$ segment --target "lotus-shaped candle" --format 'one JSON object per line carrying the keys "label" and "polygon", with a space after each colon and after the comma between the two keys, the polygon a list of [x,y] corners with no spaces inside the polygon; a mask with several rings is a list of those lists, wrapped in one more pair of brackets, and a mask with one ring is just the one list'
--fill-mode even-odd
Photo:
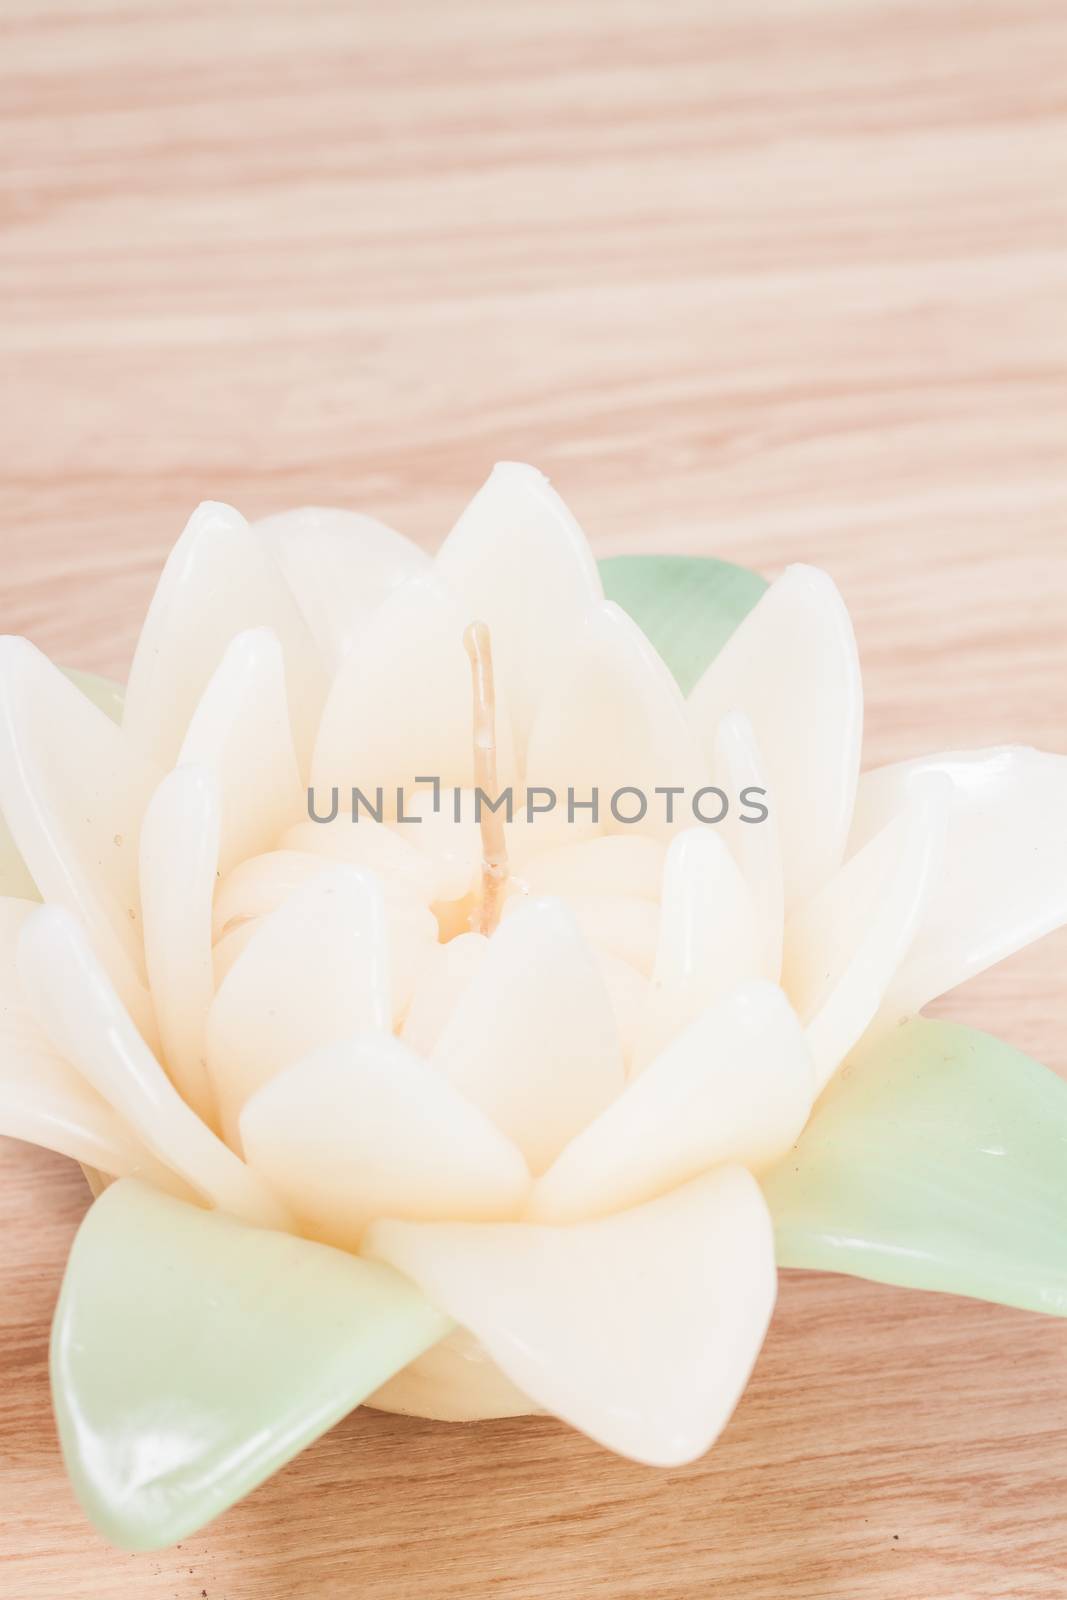
{"label": "lotus-shaped candle", "polygon": [[575,522],[540,473],[505,464],[475,497],[433,560],[381,524],[340,510],[290,512],[251,526],[224,505],[201,506],[165,566],[123,696],[69,680],[23,639],[5,640],[0,658],[0,804],[8,827],[0,918],[0,1129],[83,1162],[97,1196],[76,1238],[54,1324],[52,1386],[66,1464],[89,1515],[117,1543],[140,1548],[180,1539],[247,1491],[358,1403],[457,1421],[546,1410],[640,1462],[678,1464],[703,1453],[726,1423],[753,1367],[774,1307],[777,1264],[833,1269],[1067,1314],[1067,1089],[1053,1074],[978,1033],[914,1016],[932,998],[1067,919],[1067,758],[1019,748],[930,756],[860,775],[862,700],[854,636],[836,587],[821,571],[795,566],[772,584],[716,561],[625,558],[596,565]]}

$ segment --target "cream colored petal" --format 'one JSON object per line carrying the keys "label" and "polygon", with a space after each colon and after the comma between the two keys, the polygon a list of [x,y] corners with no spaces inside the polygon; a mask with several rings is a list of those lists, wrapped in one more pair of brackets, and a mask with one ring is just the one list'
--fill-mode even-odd
{"label": "cream colored petal", "polygon": [[652,1059],[712,1002],[761,972],[761,939],[752,897],[745,880],[720,835],[703,829],[691,829],[676,837],[669,849],[664,872],[658,943],[646,1013],[641,1028],[635,1063],[639,1068]]}
{"label": "cream colored petal", "polygon": [[346,1250],[358,1250],[366,1224],[383,1215],[415,1220],[499,1220],[517,1217],[529,1191],[529,1173],[518,1149],[432,1067],[393,1037],[369,1035],[334,1044],[284,1070],[248,1101],[240,1118],[241,1139],[250,1164],[264,1175],[315,1238]]}
{"label": "cream colored petal", "polygon": [[[358,787],[374,806],[381,787],[386,819],[397,815],[397,788],[409,790],[418,776],[437,777],[443,786],[473,786],[473,722],[471,668],[462,639],[470,617],[436,576],[411,579],[393,590],[372,618],[337,673],[327,701],[315,749],[312,771],[318,814],[328,812],[327,798],[336,786],[343,806],[350,803],[351,787]],[[498,707],[498,768],[502,787],[512,780],[513,760],[507,718]]]}
{"label": "cream colored petal", "polygon": [[74,917],[64,909],[48,906],[35,910],[25,923],[19,942],[18,965],[27,1003],[56,1050],[103,1096],[153,1154],[217,1207],[251,1223],[271,1227],[287,1227],[289,1216],[260,1178],[251,1172],[187,1106],[132,1024]]}
{"label": "cream colored petal", "polygon": [[781,990],[760,979],[713,1003],[664,1053],[657,1058],[596,1121],[577,1135],[534,1187],[528,1215],[534,1220],[563,1223],[612,1212],[649,1200],[724,1162],[736,1161],[760,1171],[785,1154],[801,1132],[811,1109],[815,1086],[811,1060],[800,1024]]}
{"label": "cream colored petal", "polygon": [[181,1198],[191,1198],[192,1190],[160,1163],[132,1133],[112,1107],[85,1082],[78,1072],[47,1046],[37,1049],[26,1039],[14,1039],[6,1026],[0,1025],[0,1134],[51,1150],[111,1177],[135,1176]]}
{"label": "cream colored petal", "polygon": [[14,842],[0,808],[0,896],[16,899],[35,900],[39,897],[37,888]]}
{"label": "cream colored petal", "polygon": [[430,898],[435,902],[451,902],[473,892],[480,882],[482,847],[479,823],[475,820],[474,791],[470,789],[455,792],[441,789],[435,810],[433,789],[423,789],[407,799],[404,815],[412,820],[396,823],[395,834],[416,849],[427,864],[430,875]]}
{"label": "cream colored petal", "polygon": [[776,1279],[771,1221],[756,1181],[741,1168],[727,1167],[654,1202],[610,1218],[560,1229],[525,1225],[376,1222],[368,1233],[368,1250],[414,1279],[432,1301],[473,1333],[508,1378],[533,1400],[610,1448],[650,1465],[679,1465],[701,1456],[725,1426],[752,1371],[774,1306]]}
{"label": "cream colored petal", "polygon": [[661,896],[666,849],[661,840],[639,835],[614,834],[579,842],[569,843],[537,854],[521,865],[521,878],[528,892],[540,896],[558,896],[611,893],[644,898],[658,902]]}
{"label": "cream colored petal", "polygon": [[485,959],[489,943],[485,936],[472,932],[457,936],[444,944],[435,944],[428,953],[403,1024],[402,1035],[406,1044],[418,1054],[428,1056],[432,1053],[451,1014]]}
{"label": "cream colored petal", "polygon": [[473,1421],[538,1413],[542,1409],[516,1388],[490,1359],[480,1344],[463,1328],[452,1332],[398,1372],[364,1402],[368,1407],[394,1413],[444,1421]]}
{"label": "cream colored petal", "polygon": [[9,638],[0,641],[0,804],[18,848],[44,900],[67,907],[83,921],[102,960],[142,1029],[151,1033],[151,1013],[145,988],[138,869],[138,838],[143,814],[159,776],[138,754],[115,725],[25,639]]}
{"label": "cream colored petal", "polygon": [[216,775],[220,790],[222,826],[219,871],[228,873],[237,862],[271,847],[285,829],[306,813],[306,798],[293,745],[286,695],[285,665],[279,640],[268,628],[243,632],[232,640],[199,701],[182,745],[179,763],[205,768]]}
{"label": "cream colored petal", "polygon": [[[526,774],[528,784],[554,789],[566,807],[571,789],[576,807],[590,800],[593,788],[599,789],[599,824],[605,832],[638,832],[664,838],[692,822],[691,799],[710,778],[691,729],[684,700],[671,674],[640,630],[618,606],[607,603],[585,612],[574,646],[564,651],[540,701],[530,735]],[[619,815],[637,822],[621,821],[612,811],[613,796],[622,789],[636,789],[641,793],[619,795],[616,804]],[[673,787],[686,791],[672,798],[654,791]],[[674,821],[666,821],[669,805]]]}
{"label": "cream colored petal", "polygon": [[649,980],[626,961],[607,950],[595,949],[594,954],[608,993],[616,1023],[619,1040],[628,1076],[633,1069],[640,1029],[647,1011],[650,987]]}
{"label": "cream colored petal", "polygon": [[906,803],[912,786],[930,773],[942,775],[951,785],[945,852],[918,932],[885,999],[886,1012],[898,1016],[916,1011],[930,1000],[1067,922],[1067,757],[1023,747],[1000,748],[935,755],[868,772],[861,780],[850,850],[857,850]]}
{"label": "cream colored petal", "polygon": [[167,562],[154,595],[136,649],[126,693],[124,727],[136,744],[165,769],[174,765],[198,701],[233,637],[250,628],[269,627],[278,635],[285,655],[289,706],[295,742],[302,764],[307,762],[325,691],[325,669],[309,630],[266,545],[232,507],[206,501],[193,514]]}
{"label": "cream colored petal", "polygon": [[380,824],[361,812],[353,823],[351,811],[340,810],[333,823],[305,820],[285,830],[278,842],[279,849],[317,854],[376,872],[385,883],[394,883],[428,904],[435,897],[435,883],[431,865],[406,835],[411,831],[408,826],[393,828]]}
{"label": "cream colored petal", "polygon": [[[331,870],[331,863],[318,854],[288,850],[267,851],[243,861],[219,884],[214,900],[211,937],[217,942],[238,927],[252,920],[257,920],[280,909],[296,894]],[[378,884],[384,893],[384,882]]]}
{"label": "cream colored petal", "polygon": [[804,1023],[820,1090],[873,1020],[894,977],[913,942],[943,858],[949,785],[940,775],[929,773],[911,789],[904,810],[885,825],[812,899],[791,913],[786,929],[783,983]]}
{"label": "cream colored petal", "polygon": [[522,1149],[533,1172],[543,1171],[574,1133],[601,1110],[624,1083],[624,1065],[610,1001],[592,955],[560,901],[533,902],[500,926],[489,942],[488,952],[441,1034],[432,1060],[458,1089]]}
{"label": "cream colored petal", "polygon": [[713,661],[690,694],[689,705],[695,725],[702,729],[710,750],[720,720],[736,708],[748,713],[766,764],[771,807],[778,818],[782,842],[787,908],[810,896],[841,863],[850,823],[858,774],[862,728],[862,694],[858,658],[851,622],[838,590],[827,574],[809,566],[792,566],[772,584]]}
{"label": "cream colored petal", "polygon": [[174,1193],[188,1194],[187,1187],[152,1156],[109,1105],[54,1048],[26,1005],[16,971],[17,943],[27,917],[36,909],[35,903],[0,898],[0,1134],[48,1148],[113,1176],[137,1175]]}
{"label": "cream colored petal", "polygon": [[762,974],[777,983],[781,969],[784,919],[784,889],[781,837],[777,809],[769,804],[767,773],[750,720],[742,712],[732,712],[721,720],[714,735],[713,766],[717,783],[728,795],[731,808],[718,828],[742,871],[751,892],[761,930]]}
{"label": "cream colored petal", "polygon": [[664,869],[660,932],[653,982],[662,987],[701,985],[710,1000],[735,985],[752,974],[751,965],[756,957],[755,913],[749,889],[726,845],[719,836],[695,827],[678,836],[671,844]]}
{"label": "cream colored petal", "polygon": [[398,584],[428,566],[429,558],[416,545],[373,517],[343,509],[306,507],[270,515],[251,524],[254,532],[267,544],[326,659],[336,664],[349,649],[369,616]]}
{"label": "cream colored petal", "polygon": [[261,918],[254,919],[240,923],[215,944],[212,954],[215,990],[219,990],[239,956],[243,953],[260,925]]}
{"label": "cream colored petal", "polygon": [[584,609],[601,601],[603,593],[596,565],[582,531],[562,500],[539,471],[522,463],[499,462],[438,551],[435,565],[459,598],[468,620],[484,620],[490,629],[496,670],[513,712],[518,743],[525,741],[542,688],[546,637],[558,640],[577,624]]}
{"label": "cream colored petal", "polygon": [[328,867],[270,916],[264,917],[218,991],[207,1019],[207,1061],[218,1099],[227,1141],[239,1148],[238,1119],[246,1100],[280,1071],[320,1047],[367,1030],[391,1028],[390,984],[384,900],[377,880],[353,867]]}
{"label": "cream colored petal", "polygon": [[565,790],[556,797],[552,791],[537,792],[536,787],[529,790],[516,791],[512,821],[506,825],[507,852],[512,869],[520,878],[530,860],[557,850],[571,849],[580,844],[606,837],[599,823],[592,823],[588,810],[575,809],[568,814],[568,798]]}
{"label": "cream colored petal", "polygon": [[[254,857],[235,868],[218,888],[214,901],[213,934],[217,947],[227,941],[234,932],[281,909],[296,895],[334,870],[344,873],[355,869],[313,853],[279,850]],[[398,1022],[404,1017],[429,950],[434,947],[438,930],[433,913],[400,884],[388,878],[373,875],[383,896],[393,1021]]]}
{"label": "cream colored petal", "polygon": [[[610,954],[627,963],[646,979],[652,973],[659,931],[659,908],[643,897],[607,894],[568,894],[563,902],[590,948]],[[504,904],[502,916],[507,921],[531,901],[520,894],[513,894]]]}
{"label": "cream colored petal", "polygon": [[140,840],[140,873],[146,960],[164,1061],[172,1081],[185,1099],[209,1126],[217,1126],[217,1107],[205,1060],[205,1023],[214,992],[212,948],[212,902],[216,884],[221,827],[218,784],[212,773],[197,767],[177,767],[155,792],[146,814]]}

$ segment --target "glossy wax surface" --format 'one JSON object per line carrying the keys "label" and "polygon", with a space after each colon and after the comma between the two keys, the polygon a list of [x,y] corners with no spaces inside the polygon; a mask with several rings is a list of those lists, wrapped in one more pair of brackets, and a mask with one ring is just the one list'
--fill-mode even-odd
{"label": "glossy wax surface", "polygon": [[[375,1389],[394,1367],[399,1349],[414,1357],[449,1331],[449,1323],[389,1269],[283,1234],[245,1228],[229,1219],[181,1205],[130,1179],[114,1185],[98,1202],[79,1234],[52,1335],[52,1363],[61,1445],[76,1488],[102,1530],[130,1549],[175,1543],[273,1472]],[[111,1353],[121,1337],[122,1361],[115,1364]]]}
{"label": "glossy wax surface", "polygon": [[[11,883],[30,865],[48,903],[5,899],[5,1125],[81,1158],[95,1191],[121,1178],[78,1237],[53,1335],[55,1404],[74,1485],[97,1526],[131,1549],[162,1544],[201,1526],[358,1401],[461,1420],[545,1409],[647,1465],[679,1465],[714,1443],[750,1374],[776,1299],[775,1256],[1061,1312],[1064,1089],[1056,1077],[978,1034],[950,1039],[943,1025],[900,1021],[900,1009],[1062,921],[1067,878],[1053,818],[1067,779],[1064,757],[1013,748],[921,759],[857,776],[862,705],[855,640],[838,591],[825,573],[795,565],[769,588],[724,564],[630,559],[628,611],[605,601],[580,532],[541,474],[504,463],[472,501],[429,572],[411,546],[342,513],[299,512],[250,529],[230,507],[201,506],[165,567],[122,704],[103,684],[65,679],[24,641],[7,640],[1,660]],[[629,832],[615,813],[538,835],[531,815],[498,826],[504,920],[478,923],[480,830],[458,813],[423,807],[429,832],[404,840],[399,790],[393,824],[299,821],[302,747],[312,776],[403,774],[434,725],[443,773],[463,781],[465,688],[455,671],[457,622],[484,609],[499,629],[490,735],[507,781],[641,778],[648,792],[683,796],[710,778],[765,799],[759,836],[737,818],[722,834],[667,812]],[[224,1379],[248,1303],[208,1294],[198,1342],[176,1328],[162,1294],[140,1300],[141,1329],[106,1308],[119,1302],[99,1264],[146,1249],[159,1203],[170,1295],[197,1301],[204,1256],[293,1261],[335,1342],[315,1389],[292,1385],[285,1318],[249,1394]],[[336,640],[324,596],[317,639],[306,632],[329,554],[341,554],[353,608],[371,571],[393,574],[379,609]],[[523,559],[535,545],[551,554],[538,603],[563,629],[562,661],[538,678]],[[345,1262],[389,1264],[364,1315],[332,1309]],[[295,683],[321,672],[338,650],[315,737],[300,736]],[[391,722],[361,681],[386,658],[403,671]],[[87,816],[67,804],[61,779],[80,755],[93,784]],[[448,1362],[411,1334],[422,1323],[465,1340]],[[177,740],[161,660],[193,708]],[[990,1101],[1017,1111],[1009,1135],[991,1145]],[[140,828],[139,865],[105,850],[110,814],[116,851]],[[126,1379],[130,1343],[149,1357],[139,1388]],[[176,747],[179,762],[151,793],[153,765]],[[191,631],[198,590],[208,607],[207,641]],[[41,730],[67,726],[58,759]],[[1018,837],[1024,796],[1033,803],[1026,845]],[[699,658],[706,663],[684,701],[679,688]],[[416,690],[433,681],[431,720]],[[377,1343],[374,1316],[399,1337]],[[1051,1148],[1032,1142],[1051,1117]]]}
{"label": "glossy wax surface", "polygon": [[[1062,527],[1056,73],[1063,18],[1054,6],[994,6],[971,28],[951,6],[712,12],[705,8],[507,8],[454,49],[452,13],[383,12],[352,49],[336,9],[311,2],[255,28],[225,4],[191,28],[173,7],[16,7],[5,62],[12,72],[12,322],[3,626],[30,633],[54,656],[124,677],[153,574],[197,493],[214,492],[255,514],[314,500],[366,507],[432,546],[489,458],[531,451],[569,495],[599,550],[714,552],[770,573],[803,558],[832,569],[856,619],[867,669],[871,761],[1013,738],[1053,749],[1064,726]],[[134,1559],[108,1551],[72,1506],[49,1435],[42,1361],[53,1298],[85,1191],[75,1167],[5,1143],[4,1360],[3,1537],[7,1579],[20,1596],[256,1594],[348,1587],[367,1595],[575,1592],[729,1590],[742,1594],[990,1595],[1058,1586],[1062,1329],[1051,1319],[835,1278],[787,1275],[779,1318],[735,1425],[700,1465],[664,1476],[625,1464],[551,1421],[444,1429],[360,1412],[211,1530],[170,1555]],[[1064,1061],[1055,1012],[1063,939],[1036,950],[949,1000],[955,1015],[1010,1038],[1040,1061]]]}
{"label": "glossy wax surface", "polygon": [[846,1068],[825,1096],[796,1147],[765,1180],[775,1222],[777,1255],[781,1265],[836,1271],[856,1271],[883,1282],[990,1298],[1033,1311],[1067,1314],[1067,1101],[1060,1078],[1004,1043],[959,1025],[916,1017],[893,1031],[864,1060]]}

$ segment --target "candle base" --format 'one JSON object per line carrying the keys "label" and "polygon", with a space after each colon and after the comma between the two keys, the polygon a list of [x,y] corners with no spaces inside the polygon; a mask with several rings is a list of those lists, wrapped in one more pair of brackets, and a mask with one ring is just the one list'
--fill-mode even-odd
{"label": "candle base", "polygon": [[544,1415],[543,1410],[517,1389],[492,1360],[481,1344],[465,1329],[457,1328],[383,1385],[363,1403],[380,1411],[450,1422],[471,1422],[526,1415]]}

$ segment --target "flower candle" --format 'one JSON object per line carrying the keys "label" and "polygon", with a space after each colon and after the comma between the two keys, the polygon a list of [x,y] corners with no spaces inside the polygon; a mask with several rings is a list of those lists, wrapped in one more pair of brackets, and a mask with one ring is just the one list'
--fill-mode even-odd
{"label": "flower candle", "polygon": [[717,562],[621,560],[598,569],[575,522],[540,473],[511,464],[496,469],[432,560],[378,522],[336,510],[285,513],[252,526],[223,505],[199,508],[166,565],[135,653],[120,726],[24,640],[5,640],[0,658],[0,803],[9,830],[0,905],[0,1129],[82,1161],[98,1195],[76,1239],[54,1325],[52,1382],[65,1460],[90,1516],[120,1544],[158,1546],[201,1526],[359,1402],[445,1420],[548,1411],[640,1462],[675,1465],[701,1454],[725,1425],[753,1367],[774,1306],[777,1263],[826,1267],[1067,1313],[1065,1087],[1042,1068],[970,1031],[914,1018],[925,1002],[1067,919],[1067,757],[1014,748],[922,758],[860,775],[861,691],[854,636],[838,592],[825,573],[793,566],[771,586]]}

